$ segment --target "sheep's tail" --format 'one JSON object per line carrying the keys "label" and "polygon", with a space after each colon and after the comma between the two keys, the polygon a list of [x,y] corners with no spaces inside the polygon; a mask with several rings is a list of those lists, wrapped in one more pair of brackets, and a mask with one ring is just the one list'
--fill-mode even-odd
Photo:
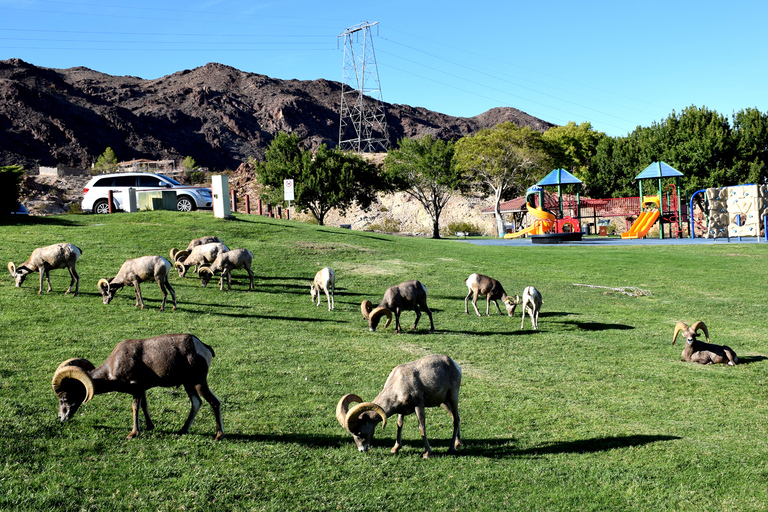
{"label": "sheep's tail", "polygon": [[215,353],[214,349],[210,346],[204,343],[202,344],[211,352],[211,356],[212,358],[215,357]]}

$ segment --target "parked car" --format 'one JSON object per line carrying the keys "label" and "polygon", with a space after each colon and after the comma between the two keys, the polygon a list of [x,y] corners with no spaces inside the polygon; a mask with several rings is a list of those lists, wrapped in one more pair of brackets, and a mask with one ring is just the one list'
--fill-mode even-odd
{"label": "parked car", "polygon": [[173,190],[176,194],[176,210],[181,211],[190,211],[198,209],[212,209],[212,194],[210,188],[201,188],[184,185],[169,177],[160,174],[135,172],[100,175],[95,176],[88,182],[83,190],[84,196],[82,203],[82,210],[87,213],[109,213],[108,192],[112,189],[114,207],[121,211],[127,202],[128,188],[134,188],[137,194],[144,191]]}

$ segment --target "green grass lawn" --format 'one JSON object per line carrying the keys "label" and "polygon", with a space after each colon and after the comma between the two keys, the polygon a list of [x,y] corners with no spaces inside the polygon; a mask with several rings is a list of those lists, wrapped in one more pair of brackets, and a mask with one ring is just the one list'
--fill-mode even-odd
{"label": "green grass lawn", "polygon": [[[31,276],[18,290],[7,272],[0,285],[0,510],[768,510],[768,310],[766,245],[580,247],[576,246],[481,247],[455,241],[397,237],[241,215],[226,222],[206,213],[146,212],[103,216],[68,215],[0,225],[0,260],[20,265],[35,247],[66,241],[82,247],[80,296],[64,296],[70,277],[65,270],[52,271],[53,292],[37,295],[37,276]],[[83,356],[98,366],[120,340],[189,331],[216,349],[208,383],[223,403],[224,441],[214,442],[214,417],[205,403],[187,436],[176,436],[190,408],[184,389],[150,389],[147,400],[157,428],[130,441],[131,396],[114,393],[95,396],[68,424],[60,425],[50,379],[60,361]],[[401,453],[394,457],[395,420],[377,432],[373,450],[360,454],[333,415],[338,398],[351,391],[371,401],[394,366],[433,353],[449,354],[464,369],[460,405],[464,446],[456,457],[446,455],[451,434],[450,417],[441,409],[427,409],[427,431],[435,457],[424,461],[415,415],[406,418]],[[103,305],[95,282],[115,275],[125,259],[186,247],[191,238],[216,234],[231,248],[248,247],[255,255],[256,292],[247,292],[246,273],[235,270],[232,292],[202,287],[197,279],[172,277],[180,308],[158,312],[162,294],[153,282],[141,286],[147,310],[135,309],[132,289],[123,288],[110,305]],[[520,317],[464,315],[465,279],[475,271],[496,277],[513,295],[534,284],[544,296],[539,331],[520,330]],[[425,314],[416,330],[394,335],[393,326],[370,333],[359,309],[363,299],[378,303],[387,286],[417,278],[427,286],[437,331],[431,333]],[[671,347],[673,326],[679,321],[705,320],[713,342],[732,346],[743,363],[735,368],[680,362],[681,340]],[[334,268],[337,277],[336,310],[311,305],[308,284],[322,266]],[[650,289],[650,296],[637,297],[573,284]],[[405,311],[400,321],[410,328],[415,314]]]}

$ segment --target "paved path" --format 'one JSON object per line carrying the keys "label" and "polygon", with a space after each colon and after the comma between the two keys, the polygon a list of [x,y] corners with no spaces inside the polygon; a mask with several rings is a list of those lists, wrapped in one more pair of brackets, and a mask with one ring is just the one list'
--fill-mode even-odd
{"label": "paved path", "polygon": [[684,238],[680,239],[670,238],[623,239],[619,237],[608,237],[588,236],[577,242],[565,242],[558,244],[533,244],[530,238],[506,239],[460,239],[456,241],[477,245],[492,246],[533,246],[538,247],[555,246],[604,246],[649,245],[701,245],[734,244],[748,244],[765,243],[765,238],[741,237],[740,241],[738,237],[713,239],[701,238]]}

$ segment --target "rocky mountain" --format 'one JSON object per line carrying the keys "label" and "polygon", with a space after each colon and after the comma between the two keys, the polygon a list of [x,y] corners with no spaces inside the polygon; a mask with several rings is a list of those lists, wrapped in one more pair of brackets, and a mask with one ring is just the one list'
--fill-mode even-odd
{"label": "rocky mountain", "polygon": [[[214,63],[151,80],[128,76],[112,76],[85,68],[54,69],[38,67],[17,59],[0,61],[0,165],[20,164],[29,169],[42,165],[87,168],[110,146],[121,161],[143,158],[152,160],[194,158],[198,165],[215,170],[235,169],[250,157],[260,157],[277,131],[296,133],[309,149],[324,143],[333,148],[338,142],[341,83],[321,79],[310,81],[280,80]],[[496,108],[471,118],[452,117],[422,108],[396,104],[384,104],[391,141],[427,133],[443,139],[454,139],[506,121],[544,131],[553,125],[512,108]]]}

